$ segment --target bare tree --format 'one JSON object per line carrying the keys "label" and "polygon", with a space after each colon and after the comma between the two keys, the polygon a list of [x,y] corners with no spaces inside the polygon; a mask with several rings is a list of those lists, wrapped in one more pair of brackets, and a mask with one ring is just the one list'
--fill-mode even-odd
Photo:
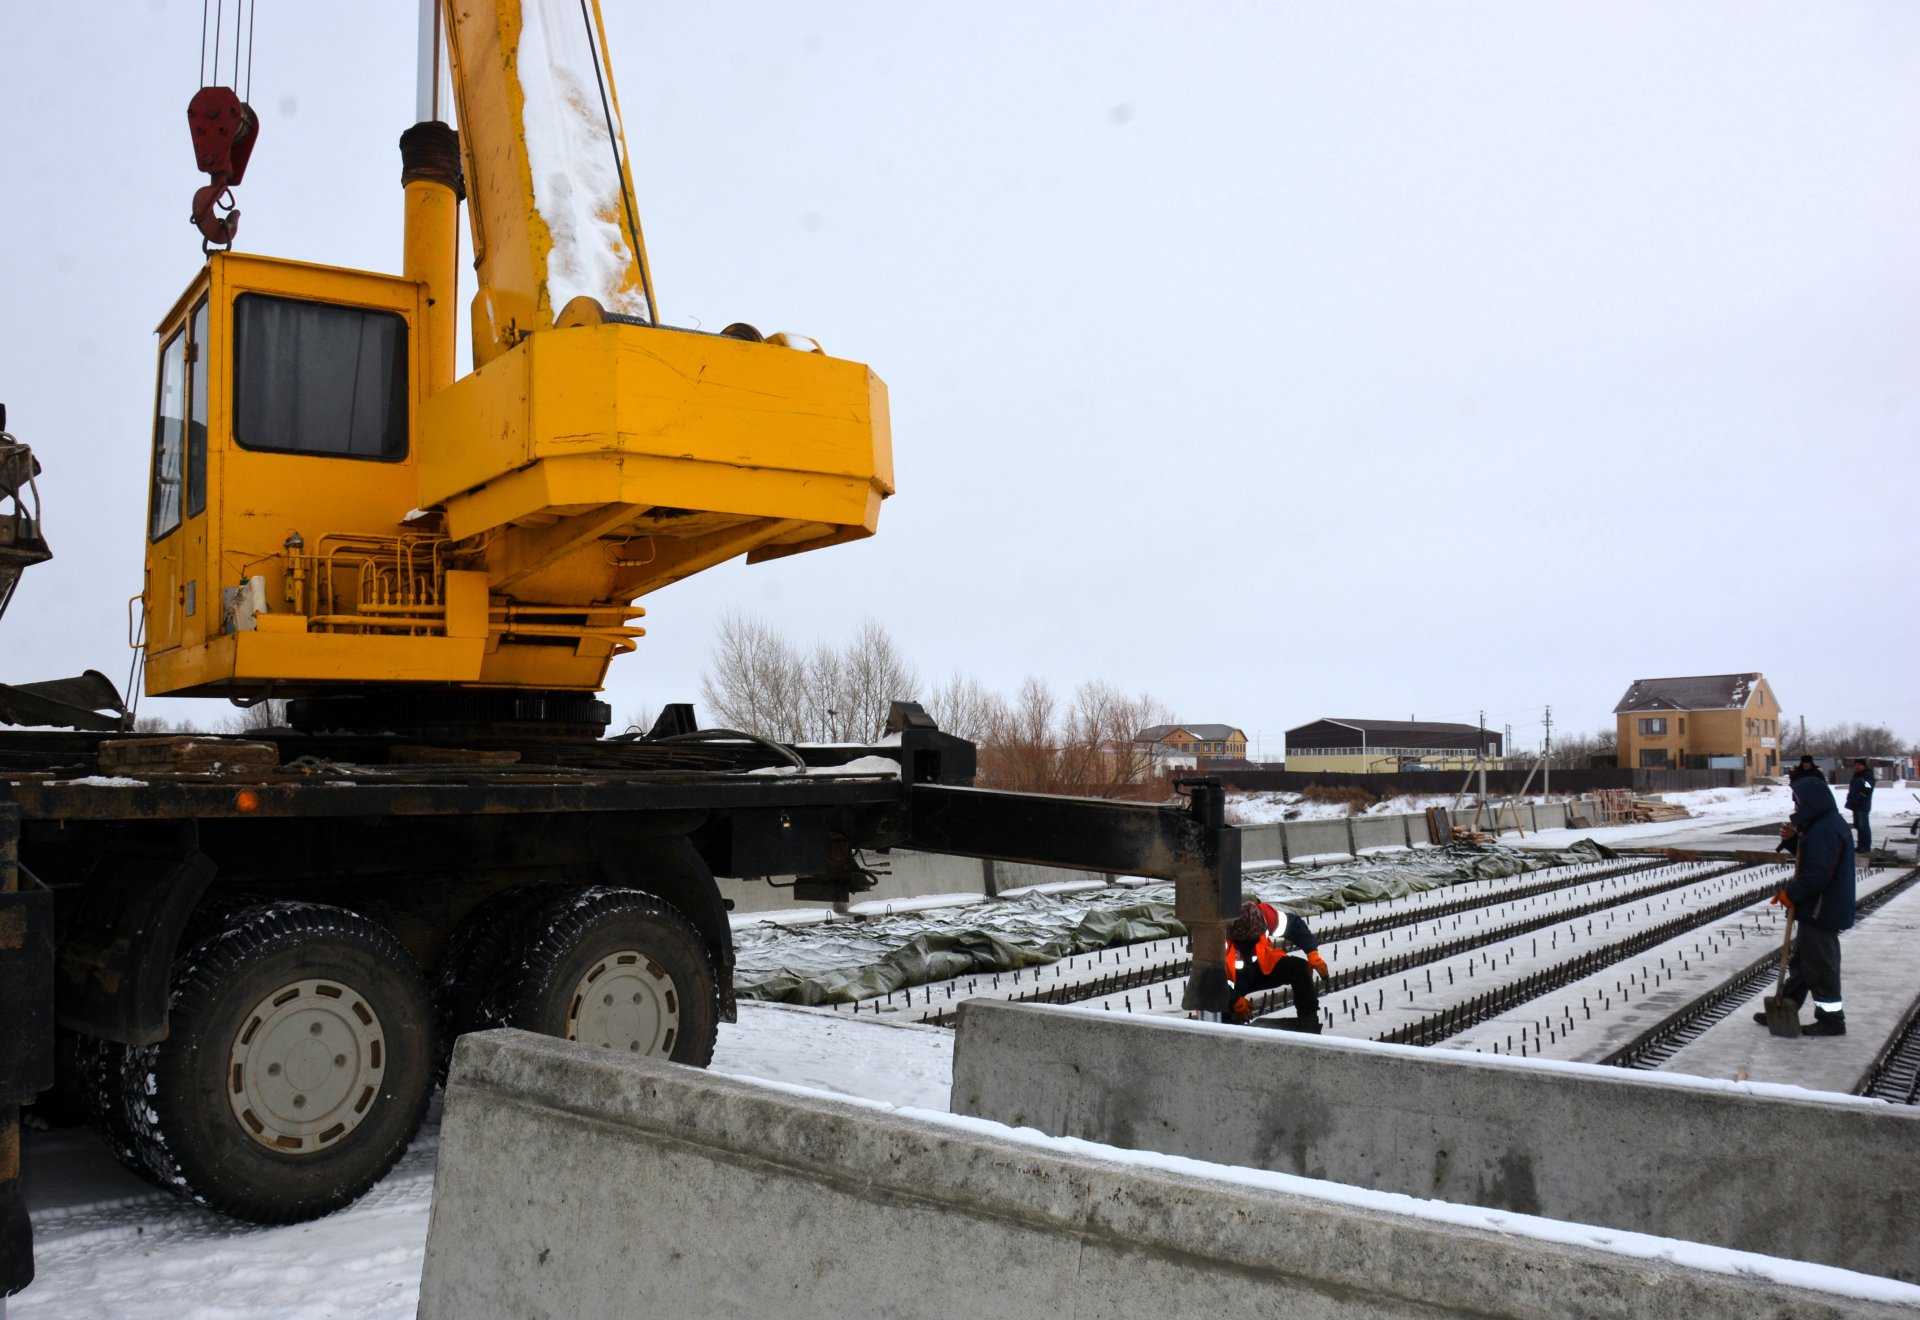
{"label": "bare tree", "polygon": [[943,731],[977,744],[984,742],[994,721],[1004,718],[1004,699],[983,686],[976,677],[962,675],[956,671],[943,684],[927,693],[924,706]]}
{"label": "bare tree", "polygon": [[1093,796],[1118,796],[1134,792],[1151,778],[1152,763],[1151,747],[1138,741],[1140,731],[1153,725],[1172,722],[1171,712],[1148,693],[1132,697],[1099,680],[1088,680],[1078,688],[1065,717],[1057,777],[1064,791]]}
{"label": "bare tree", "polygon": [[1612,728],[1603,728],[1594,734],[1562,733],[1555,737],[1550,764],[1554,769],[1586,769],[1600,762],[1611,765],[1617,757],[1617,731]]}
{"label": "bare tree", "polygon": [[998,704],[980,746],[976,780],[984,786],[1036,792],[1050,791],[1055,785],[1057,699],[1043,679],[1029,675],[1012,701]]}
{"label": "bare tree", "polygon": [[822,742],[850,742],[855,740],[851,732],[854,720],[846,698],[846,661],[841,652],[830,644],[820,643],[804,665],[801,677],[803,711],[801,723],[807,740]]}
{"label": "bare tree", "polygon": [[919,683],[917,672],[880,623],[867,618],[844,648],[821,641],[810,654],[802,653],[763,621],[731,612],[722,619],[701,687],[702,701],[718,724],[782,741],[873,742],[883,734],[891,702],[915,698]]}
{"label": "bare tree", "polygon": [[876,741],[885,731],[886,718],[893,700],[914,700],[920,684],[916,668],[897,648],[883,626],[870,617],[863,620],[856,635],[843,654],[843,708],[850,716],[848,741]]}
{"label": "bare tree", "polygon": [[1884,756],[1900,755],[1903,741],[1886,725],[1840,722],[1827,727],[1809,731],[1804,745],[1798,745],[1792,750],[1795,757],[1805,750],[1818,757]]}
{"label": "bare tree", "polygon": [[286,723],[286,701],[273,699],[258,702],[252,705],[237,708],[222,719],[218,726],[219,731],[229,733],[242,733],[265,728],[284,727]]}
{"label": "bare tree", "polygon": [[161,716],[145,716],[137,718],[133,727],[133,733],[146,735],[186,734],[199,732],[198,726],[191,720],[176,720]]}
{"label": "bare tree", "polygon": [[761,619],[730,612],[721,619],[708,667],[700,682],[701,701],[718,725],[782,741],[795,741],[803,736],[804,700],[804,664],[790,645]]}

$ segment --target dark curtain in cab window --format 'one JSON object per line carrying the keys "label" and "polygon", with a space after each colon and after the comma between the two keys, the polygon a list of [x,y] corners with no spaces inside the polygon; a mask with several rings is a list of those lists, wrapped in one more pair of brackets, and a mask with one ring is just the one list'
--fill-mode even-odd
{"label": "dark curtain in cab window", "polygon": [[407,451],[407,345],[405,321],[394,313],[250,294],[235,301],[235,439],[246,449],[384,460],[402,459]]}

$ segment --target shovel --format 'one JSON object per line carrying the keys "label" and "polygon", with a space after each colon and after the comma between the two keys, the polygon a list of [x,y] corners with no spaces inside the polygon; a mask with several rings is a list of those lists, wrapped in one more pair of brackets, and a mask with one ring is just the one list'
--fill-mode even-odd
{"label": "shovel", "polygon": [[[1795,910],[1789,906],[1779,964],[1776,993],[1763,999],[1768,1030],[1772,1036],[1796,1038],[1802,1034],[1798,1015],[1798,1005],[1784,996],[1784,983],[1788,964]],[[1795,880],[1799,876],[1800,856],[1796,851],[1795,866]]]}

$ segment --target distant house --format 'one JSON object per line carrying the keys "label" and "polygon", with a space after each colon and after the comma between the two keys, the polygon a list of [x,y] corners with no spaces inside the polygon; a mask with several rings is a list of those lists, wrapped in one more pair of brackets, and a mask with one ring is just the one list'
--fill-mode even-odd
{"label": "distant house", "polygon": [[1779,774],[1779,705],[1762,673],[1751,673],[1636,679],[1616,706],[1618,766],[1625,768],[1709,768],[1716,765],[1745,768],[1751,775]]}
{"label": "distant house", "polygon": [[1209,758],[1232,758],[1244,760],[1246,752],[1246,734],[1238,728],[1222,724],[1164,724],[1147,727],[1135,735],[1135,745],[1145,749],[1153,770],[1194,769]]}
{"label": "distant house", "polygon": [[1286,731],[1286,768],[1290,771],[1359,773],[1385,773],[1408,769],[1445,769],[1470,767],[1480,753],[1495,760],[1502,755],[1502,734],[1473,725],[1435,722],[1324,718]]}

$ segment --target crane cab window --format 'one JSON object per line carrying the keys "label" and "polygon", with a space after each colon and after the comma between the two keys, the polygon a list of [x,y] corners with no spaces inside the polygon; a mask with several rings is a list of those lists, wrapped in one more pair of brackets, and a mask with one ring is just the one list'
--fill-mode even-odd
{"label": "crane cab window", "polygon": [[234,438],[244,449],[388,461],[404,459],[408,449],[407,330],[405,319],[395,313],[256,294],[243,294],[235,302]]}
{"label": "crane cab window", "polygon": [[186,517],[198,516],[206,508],[207,418],[207,383],[202,349],[208,333],[208,306],[202,301],[195,309],[189,329],[175,332],[162,351],[154,441],[149,536],[158,541],[181,524],[183,490]]}
{"label": "crane cab window", "polygon": [[175,333],[162,349],[156,415],[150,501],[150,539],[158,540],[180,526],[185,462],[187,334],[183,328]]}

